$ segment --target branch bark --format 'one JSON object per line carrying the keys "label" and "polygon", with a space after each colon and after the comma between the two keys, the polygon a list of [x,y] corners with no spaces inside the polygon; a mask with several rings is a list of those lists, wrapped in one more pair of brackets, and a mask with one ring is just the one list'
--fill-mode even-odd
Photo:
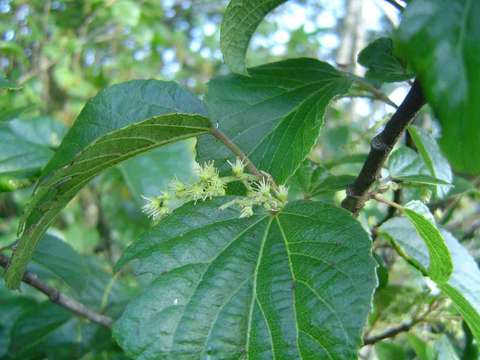
{"label": "branch bark", "polygon": [[408,126],[413,120],[416,114],[422,107],[426,103],[419,82],[415,81],[405,99],[391,118],[386,124],[382,132],[372,139],[370,152],[355,182],[347,187],[347,196],[342,203],[342,207],[357,215],[368,199],[368,191],[378,177],[383,164],[401,135]]}
{"label": "branch bark", "polygon": [[406,332],[407,332],[413,327],[423,320],[417,319],[419,320],[413,320],[402,324],[397,327],[394,327],[386,330],[382,333],[377,335],[364,338],[364,345],[371,345],[376,343],[385,339],[394,337],[401,333]]}
{"label": "branch bark", "polygon": [[[108,328],[112,327],[113,320],[109,317],[98,313],[88,308],[83,304],[63,294],[57,289],[41,281],[35,273],[26,271],[23,276],[23,281],[46,295],[47,295],[52,302],[61,306],[78,316],[85,318],[95,323]],[[9,258],[1,253],[0,256],[0,267],[7,268],[9,262]]]}
{"label": "branch bark", "polygon": [[396,336],[401,333],[410,331],[413,327],[420,323],[427,321],[427,318],[431,312],[437,308],[438,303],[434,301],[429,304],[429,305],[427,310],[420,315],[415,317],[408,321],[404,322],[398,326],[387,329],[381,333],[376,335],[364,337],[363,345],[371,345],[388,338],[392,338]]}

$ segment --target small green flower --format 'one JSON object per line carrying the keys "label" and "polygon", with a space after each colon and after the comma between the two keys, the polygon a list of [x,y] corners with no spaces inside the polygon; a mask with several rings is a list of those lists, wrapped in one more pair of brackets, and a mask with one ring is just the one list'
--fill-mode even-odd
{"label": "small green flower", "polygon": [[185,197],[186,196],[187,186],[182,182],[177,179],[174,180],[169,183],[169,187],[174,193],[176,197],[181,198]]}
{"label": "small green flower", "polygon": [[233,163],[228,160],[227,161],[230,166],[231,166],[232,172],[236,177],[241,178],[244,174],[245,165],[241,159],[237,158],[236,159],[235,163]]}
{"label": "small green flower", "polygon": [[170,197],[168,193],[162,193],[161,195],[151,198],[142,196],[146,202],[142,209],[145,214],[155,222],[159,220],[166,215],[170,213],[169,205],[169,201]]}
{"label": "small green flower", "polygon": [[271,197],[272,196],[271,191],[272,190],[269,183],[264,179],[266,178],[262,178],[262,180],[258,181],[257,182],[253,184],[253,189],[254,195],[252,196],[259,197],[265,200]]}
{"label": "small green flower", "polygon": [[283,185],[278,186],[277,197],[282,203],[286,203],[288,199],[288,187],[287,187]]}
{"label": "small green flower", "polygon": [[201,182],[202,181],[208,181],[215,177],[219,176],[218,170],[215,168],[214,163],[213,161],[207,161],[209,162],[205,162],[203,165],[197,164],[195,166],[195,171],[199,177]]}
{"label": "small green flower", "polygon": [[221,178],[217,176],[210,179],[210,180],[206,186],[205,189],[204,199],[202,200],[210,199],[217,196],[224,196],[226,192],[225,191],[226,185],[225,181]]}
{"label": "small green flower", "polygon": [[199,200],[204,200],[205,198],[205,189],[203,184],[199,182],[191,185],[187,188],[186,193],[186,197],[188,197],[196,202]]}
{"label": "small green flower", "polygon": [[244,218],[253,216],[254,214],[252,206],[244,206],[242,209],[241,207],[240,218]]}

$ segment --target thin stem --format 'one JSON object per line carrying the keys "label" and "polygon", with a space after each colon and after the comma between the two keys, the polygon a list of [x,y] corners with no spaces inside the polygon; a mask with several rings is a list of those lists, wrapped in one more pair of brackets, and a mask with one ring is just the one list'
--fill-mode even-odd
{"label": "thin stem", "polygon": [[211,134],[220,141],[234,154],[244,163],[249,171],[253,174],[259,177],[264,177],[264,174],[260,172],[243,151],[225,135],[222,131],[217,128],[211,128]]}
{"label": "thin stem", "polygon": [[[98,313],[88,308],[83,304],[63,294],[58,290],[41,281],[35,273],[34,273],[28,271],[24,273],[22,281],[43,293],[54,303],[68,310],[78,316],[83,317],[95,323],[108,328],[112,327],[113,320],[109,317]],[[0,255],[0,266],[6,269],[9,262],[9,258],[1,253]]]}
{"label": "thin stem", "polygon": [[371,194],[371,197],[379,202],[389,205],[389,207],[402,211],[403,209],[403,207],[399,204],[393,201],[387,199],[378,194]]}
{"label": "thin stem", "polygon": [[[382,225],[395,216],[398,209],[397,207],[389,205],[386,216],[377,224],[375,225],[374,229],[377,229]],[[400,188],[394,191],[394,195],[393,200],[394,203],[399,204],[402,202],[402,192]]]}
{"label": "thin stem", "polygon": [[408,322],[406,322],[396,327],[392,327],[377,335],[364,338],[364,345],[371,345],[388,338],[392,338],[403,332],[407,332],[416,325],[420,323],[424,319],[415,319]]}
{"label": "thin stem", "polygon": [[389,97],[370,83],[361,77],[357,76],[353,74],[349,74],[350,78],[359,85],[359,87],[373,94],[376,99],[380,100],[393,107],[397,109],[398,105],[393,102]]}
{"label": "thin stem", "polygon": [[370,152],[359,174],[353,183],[347,189],[347,197],[342,201],[342,206],[351,212],[355,215],[362,209],[369,196],[368,192],[373,183],[377,180],[383,165],[394,146],[404,131],[413,120],[416,114],[422,107],[425,103],[424,97],[418,81],[415,81],[412,87],[404,100],[397,110],[386,124],[382,132],[372,139]]}
{"label": "thin stem", "polygon": [[428,308],[420,315],[415,316],[409,321],[405,322],[398,326],[390,328],[381,333],[377,335],[365,337],[364,340],[364,345],[371,345],[388,338],[392,338],[396,336],[401,333],[410,331],[412,328],[420,323],[427,321],[428,316],[438,307],[438,303],[434,300],[428,305]]}
{"label": "thin stem", "polygon": [[235,155],[243,162],[250,173],[258,177],[267,179],[271,183],[273,188],[277,191],[278,187],[270,175],[263,172],[259,170],[242,150],[225,135],[222,131],[217,128],[212,128],[211,133],[214,137],[220,141]]}
{"label": "thin stem", "polygon": [[116,272],[109,282],[105,288],[102,298],[100,307],[101,311],[104,311],[106,308],[108,304],[109,298],[114,285],[117,279],[120,274],[120,270],[119,272]]}

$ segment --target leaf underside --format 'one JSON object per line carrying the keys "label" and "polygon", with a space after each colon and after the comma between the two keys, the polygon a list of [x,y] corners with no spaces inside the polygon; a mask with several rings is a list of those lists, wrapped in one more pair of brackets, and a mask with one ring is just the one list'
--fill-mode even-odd
{"label": "leaf underside", "polygon": [[429,220],[421,214],[405,207],[404,212],[406,216],[414,226],[418,234],[424,241],[428,249],[430,260],[430,264],[428,270],[430,277],[435,281],[439,283],[445,283],[450,278],[453,268],[450,252],[444,239],[437,227]]}
{"label": "leaf underside", "polygon": [[47,165],[26,211],[19,229],[22,234],[5,276],[6,284],[9,288],[17,288],[27,265],[42,235],[58,214],[83,186],[102,171],[122,161],[149,150],[177,141],[207,133],[211,127],[209,120],[202,115],[197,115],[205,112],[201,103],[191,94],[174,83],[150,80],[129,82],[113,86],[101,92],[86,104],[74,125],[65,137],[56,154]]}
{"label": "leaf underside", "polygon": [[[442,180],[448,183],[453,182],[453,175],[447,159],[443,155],[435,139],[427,132],[421,128],[413,125],[408,128],[408,130],[417,148],[420,155],[423,159],[431,175],[438,179]],[[444,197],[450,190],[450,186],[435,186],[435,194],[440,198]]]}
{"label": "leaf underside", "polygon": [[[457,309],[462,315],[469,325],[475,337],[480,341],[480,271],[474,259],[460,243],[451,234],[443,230],[441,232],[450,252],[453,265],[453,271],[447,282],[438,284],[444,293],[451,298]],[[406,218],[393,218],[380,227],[380,232],[396,243],[424,274],[430,276],[429,270],[431,258],[427,247],[420,237],[411,223]]]}
{"label": "leaf underside", "polygon": [[236,209],[219,210],[219,206],[232,198],[221,198],[195,205],[187,204],[178,209],[128,249],[118,266],[131,262],[138,274],[151,274],[153,280],[140,296],[129,304],[124,313],[114,326],[114,336],[128,354],[136,359],[356,359],[356,353],[361,341],[361,332],[369,311],[373,291],[376,285],[375,264],[370,251],[370,239],[358,222],[342,209],[315,202],[297,202],[288,205],[275,216],[260,212],[250,218],[239,219]]}

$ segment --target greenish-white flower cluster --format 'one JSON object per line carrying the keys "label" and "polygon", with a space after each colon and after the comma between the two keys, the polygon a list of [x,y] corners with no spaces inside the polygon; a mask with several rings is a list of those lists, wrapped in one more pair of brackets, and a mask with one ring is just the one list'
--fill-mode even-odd
{"label": "greenish-white flower cluster", "polygon": [[273,187],[272,183],[265,177],[261,179],[251,174],[245,173],[245,165],[240,159],[236,159],[235,163],[227,162],[231,165],[232,175],[230,176],[220,177],[218,169],[214,165],[213,161],[204,163],[203,165],[196,164],[195,171],[199,181],[189,184],[176,180],[172,181],[170,185],[170,193],[164,192],[158,196],[150,198],[144,197],[146,203],[142,209],[152,220],[156,222],[166,215],[170,213],[172,209],[170,200],[176,199],[182,202],[193,201],[203,201],[216,197],[225,195],[227,184],[231,182],[242,182],[248,191],[246,196],[237,198],[221,206],[221,210],[234,205],[240,209],[240,217],[249,217],[253,215],[255,206],[260,206],[269,211],[275,212],[280,210],[286,204],[288,197],[288,190],[285,186]]}
{"label": "greenish-white flower cluster", "polygon": [[264,208],[269,211],[278,212],[287,203],[288,195],[288,189],[284,186],[279,186],[277,190],[274,190],[270,184],[263,178],[260,180],[248,181],[244,183],[247,188],[247,195],[233,200],[221,206],[221,208],[224,209],[231,206],[237,206],[240,210],[240,218],[249,217],[254,214],[253,210],[256,205]]}

